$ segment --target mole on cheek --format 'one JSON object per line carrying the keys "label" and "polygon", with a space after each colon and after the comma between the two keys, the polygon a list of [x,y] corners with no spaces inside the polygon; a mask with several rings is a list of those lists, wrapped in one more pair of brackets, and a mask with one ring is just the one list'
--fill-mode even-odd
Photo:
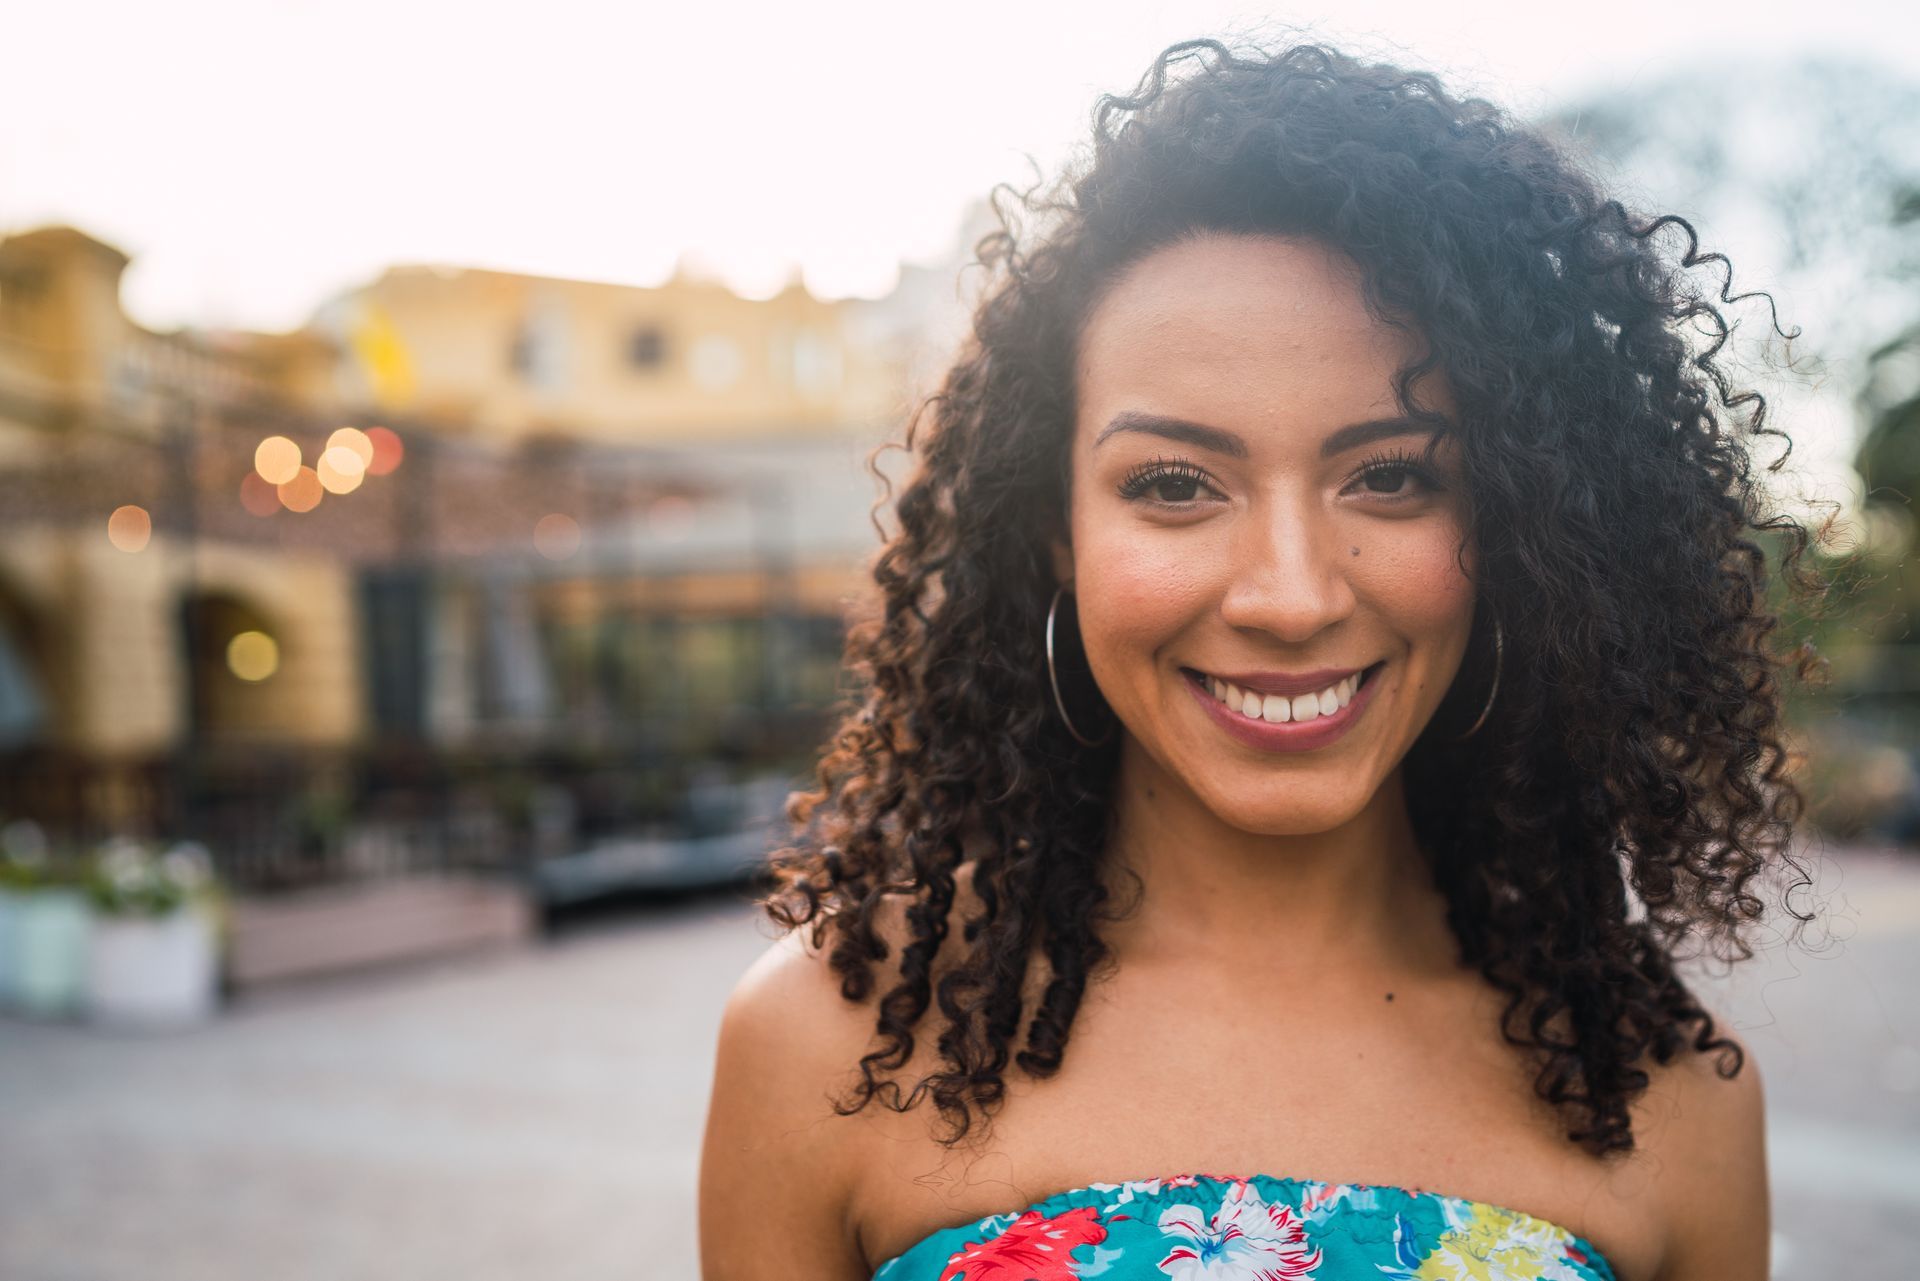
{"label": "mole on cheek", "polygon": [[1357,545],[1350,548],[1350,554],[1355,557],[1360,556],[1360,549]]}

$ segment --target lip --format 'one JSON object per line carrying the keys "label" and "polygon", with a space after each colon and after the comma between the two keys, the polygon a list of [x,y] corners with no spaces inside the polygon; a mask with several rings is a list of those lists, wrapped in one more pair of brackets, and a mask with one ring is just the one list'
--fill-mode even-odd
{"label": "lip", "polygon": [[[1361,683],[1348,704],[1332,716],[1320,716],[1309,722],[1272,723],[1247,717],[1231,710],[1217,700],[1191,669],[1182,669],[1183,680],[1202,708],[1225,732],[1246,745],[1267,751],[1292,752],[1315,750],[1333,743],[1351,728],[1368,705],[1385,662],[1361,670],[1370,673]],[[1335,680],[1351,672],[1335,674]]]}

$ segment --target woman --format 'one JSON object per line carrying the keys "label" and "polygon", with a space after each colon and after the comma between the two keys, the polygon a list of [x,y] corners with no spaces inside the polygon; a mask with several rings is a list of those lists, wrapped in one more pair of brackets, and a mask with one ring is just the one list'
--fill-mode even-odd
{"label": "woman", "polygon": [[1270,55],[1198,40],[1165,51],[1131,97],[1101,100],[1090,163],[1031,208],[1038,233],[1007,226],[979,246],[992,275],[967,346],[933,398],[920,470],[895,503],[901,526],[873,567],[885,612],[853,633],[847,657],[864,682],[820,767],[763,906],[788,933],[743,977],[724,1014],[701,1178],[702,1247],[708,1281],[766,1278],[1533,1278],[1759,1281],[1769,1270],[1761,1085],[1753,1063],[1674,973],[1677,943],[1743,945],[1753,879],[1786,854],[1800,799],[1784,770],[1763,538],[1777,536],[1787,583],[1812,592],[1801,525],[1764,512],[1748,453],[1764,413],[1684,337],[1727,325],[1685,274],[1705,262],[1684,220],[1632,217],[1547,140],[1433,80],[1308,44]]}

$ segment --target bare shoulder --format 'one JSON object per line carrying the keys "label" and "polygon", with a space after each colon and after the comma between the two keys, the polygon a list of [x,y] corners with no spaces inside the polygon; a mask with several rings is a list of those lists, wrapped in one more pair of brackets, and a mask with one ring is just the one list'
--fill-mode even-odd
{"label": "bare shoulder", "polygon": [[699,1176],[699,1233],[703,1281],[748,1281],[793,1275],[797,1263],[808,1276],[866,1281],[850,1211],[850,1193],[859,1158],[852,1145],[858,1132],[832,1106],[854,1077],[872,1025],[871,1007],[846,1001],[824,954],[812,947],[805,926],[774,941],[743,973],[723,1008]]}
{"label": "bare shoulder", "polygon": [[1635,1136],[1649,1180],[1649,1203],[1658,1208],[1665,1222],[1663,1262],[1655,1281],[1764,1281],[1769,1276],[1771,1221],[1766,1156],[1764,1092],[1757,1061],[1751,1050],[1715,1016],[1715,1035],[1738,1050],[1739,1070],[1727,1077],[1737,1054],[1724,1046],[1709,1050],[1686,1049],[1669,1064],[1647,1066],[1652,1081],[1633,1109]]}
{"label": "bare shoulder", "polygon": [[[888,955],[875,963],[870,999],[855,1004],[842,995],[840,978],[804,927],[777,939],[744,971],[723,1012],[699,1186],[701,1251],[704,1281],[757,1281],[758,1277],[791,1276],[798,1260],[807,1276],[867,1280],[868,1214],[907,1152],[918,1152],[928,1121],[923,1108],[903,1116],[878,1099],[848,1117],[833,1108],[860,1081],[860,1057],[876,1047],[876,1003],[897,981],[898,956],[911,937],[906,896],[889,896],[875,909],[874,928]],[[930,966],[934,983],[966,949],[957,923],[978,910],[970,861],[955,871],[954,920]],[[937,1053],[931,1027],[920,1024],[907,1063],[881,1073],[907,1088],[927,1071]]]}
{"label": "bare shoulder", "polygon": [[[805,1276],[868,1281],[861,1208],[874,1176],[926,1124],[923,1117],[902,1118],[876,1101],[848,1117],[834,1107],[860,1079],[859,1059],[876,1046],[876,1001],[893,985],[899,950],[910,938],[905,897],[890,896],[875,909],[874,930],[889,952],[875,964],[873,993],[863,1002],[848,1001],[824,950],[812,945],[810,926],[794,930],[769,945],[739,978],[723,1010],[699,1178],[699,1233],[704,1281],[744,1281],[791,1276],[798,1261]],[[908,1084],[925,1067],[931,1038],[921,1034],[899,1078]],[[956,874],[956,915],[975,910],[970,866]],[[932,967],[936,980],[962,948],[954,928],[943,942]]]}

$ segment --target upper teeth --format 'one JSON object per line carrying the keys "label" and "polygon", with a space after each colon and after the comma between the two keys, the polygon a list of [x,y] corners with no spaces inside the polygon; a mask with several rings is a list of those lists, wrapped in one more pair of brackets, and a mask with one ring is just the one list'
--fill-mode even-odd
{"label": "upper teeth", "polygon": [[1354,674],[1321,691],[1288,697],[1245,689],[1211,676],[1206,680],[1214,696],[1230,708],[1248,717],[1274,722],[1300,721],[1333,714],[1348,704],[1360,680],[1360,674]]}

